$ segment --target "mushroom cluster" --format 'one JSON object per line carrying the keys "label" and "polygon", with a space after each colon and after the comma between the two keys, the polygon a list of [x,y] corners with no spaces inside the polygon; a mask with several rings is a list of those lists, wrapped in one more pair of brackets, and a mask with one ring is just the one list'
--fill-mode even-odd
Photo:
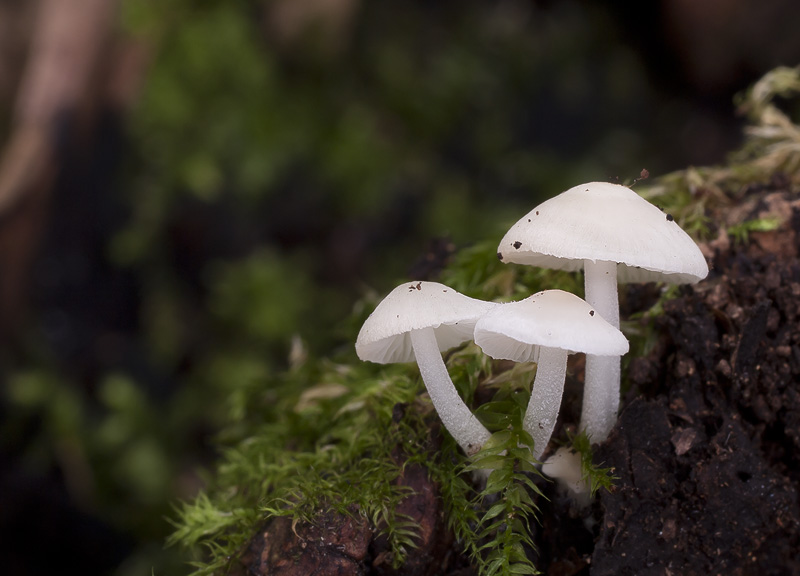
{"label": "mushroom cluster", "polygon": [[556,269],[585,271],[585,300],[561,290],[545,290],[520,301],[501,304],[472,299],[436,282],[411,282],[397,287],[381,302],[362,327],[355,346],[361,360],[383,363],[416,361],[433,404],[447,430],[468,456],[477,452],[491,435],[457,393],[440,353],[471,339],[490,357],[538,364],[523,427],[534,439],[533,458],[541,458],[556,424],[562,396],[568,353],[586,353],[585,385],[580,427],[594,443],[605,441],[616,420],[620,395],[620,362],[629,345],[619,328],[618,282],[696,283],[708,274],[708,266],[697,245],[672,218],[625,186],[595,181],[572,188],[537,206],[511,227],[500,243],[497,256],[503,261]]}

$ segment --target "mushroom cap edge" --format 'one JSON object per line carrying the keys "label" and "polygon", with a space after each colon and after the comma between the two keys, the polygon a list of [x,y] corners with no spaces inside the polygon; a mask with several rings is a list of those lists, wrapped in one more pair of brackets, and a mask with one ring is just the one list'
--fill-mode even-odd
{"label": "mushroom cap edge", "polygon": [[618,281],[623,282],[643,282],[656,281],[677,284],[698,282],[708,275],[708,264],[692,238],[668,215],[626,186],[603,182],[592,182],[576,186],[545,201],[533,209],[510,228],[498,246],[498,253],[503,261],[571,271],[582,269],[584,260],[618,262]]}
{"label": "mushroom cap edge", "polygon": [[414,362],[415,358],[409,335],[409,331],[430,328],[434,330],[440,352],[472,339],[475,324],[480,317],[499,304],[471,298],[441,283],[426,281],[411,281],[398,286],[383,299],[361,327],[355,346],[358,357],[362,360],[384,364],[400,362]]}

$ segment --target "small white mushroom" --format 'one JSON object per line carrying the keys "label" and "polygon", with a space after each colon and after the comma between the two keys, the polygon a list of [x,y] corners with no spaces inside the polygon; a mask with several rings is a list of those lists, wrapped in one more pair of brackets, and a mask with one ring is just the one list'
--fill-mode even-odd
{"label": "small white mushroom", "polygon": [[581,455],[576,451],[567,447],[561,447],[542,464],[542,473],[556,480],[560,488],[566,491],[573,500],[581,507],[589,504],[591,496],[589,484],[583,479],[582,470]]}
{"label": "small white mushroom", "polygon": [[460,397],[446,369],[441,352],[473,338],[473,330],[478,318],[498,304],[468,297],[440,283],[412,281],[398,286],[380,303],[361,328],[355,346],[359,359],[383,364],[416,361],[434,407],[448,431],[467,454],[472,456],[491,435]]}
{"label": "small white mushroom", "polygon": [[[708,266],[697,245],[678,225],[673,218],[645,200],[628,187],[604,182],[593,182],[574,187],[540,204],[512,226],[499,245],[498,254],[502,261],[563,270],[585,270],[585,300],[614,327],[619,328],[619,311],[617,282],[638,282],[695,283],[707,276]],[[616,420],[620,396],[620,359],[616,357],[599,357],[588,354],[581,425],[594,442],[604,441]]]}
{"label": "small white mushroom", "polygon": [[475,341],[490,357],[521,362],[534,361],[538,352],[538,365],[529,403],[523,421],[523,427],[534,439],[533,457],[539,459],[544,451],[555,427],[560,407],[566,372],[568,353],[582,352],[600,355],[622,355],[628,351],[628,342],[619,330],[613,327],[596,313],[589,304],[573,294],[560,290],[547,290],[535,294],[523,300],[500,305],[482,316],[475,326]]}

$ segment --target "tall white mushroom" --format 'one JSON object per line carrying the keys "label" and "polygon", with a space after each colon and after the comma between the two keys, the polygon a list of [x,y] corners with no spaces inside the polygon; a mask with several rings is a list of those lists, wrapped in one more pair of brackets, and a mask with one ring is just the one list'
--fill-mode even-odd
{"label": "tall white mushroom", "polygon": [[[676,223],[673,218],[648,202],[628,187],[609,183],[593,182],[574,187],[540,204],[512,226],[499,245],[498,256],[503,261],[564,270],[585,270],[585,300],[614,327],[619,328],[619,311],[617,282],[637,282],[696,283],[708,274],[707,264],[697,245]],[[620,396],[620,359],[616,357],[601,357],[587,355],[581,426],[594,442],[604,441],[616,420]]]}
{"label": "tall white mushroom", "polygon": [[440,283],[412,281],[399,286],[386,296],[365,322],[360,331],[355,346],[359,359],[383,364],[416,361],[432,402],[446,429],[468,455],[474,455],[491,435],[460,397],[446,369],[441,352],[473,338],[473,330],[478,318],[498,304],[468,297]]}
{"label": "tall white mushroom", "polygon": [[620,356],[628,351],[628,342],[620,331],[608,323],[587,303],[573,294],[560,290],[545,290],[520,301],[501,305],[482,316],[475,326],[475,341],[490,357],[523,362],[536,360],[538,364],[530,399],[523,421],[523,427],[534,439],[533,457],[539,459],[544,451],[555,427],[561,402],[566,372],[568,354],[575,352]]}

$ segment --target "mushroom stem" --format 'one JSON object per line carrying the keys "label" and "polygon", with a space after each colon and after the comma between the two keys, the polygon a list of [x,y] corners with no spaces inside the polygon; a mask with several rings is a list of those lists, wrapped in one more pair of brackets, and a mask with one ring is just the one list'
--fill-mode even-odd
{"label": "mushroom stem", "polygon": [[[620,384],[621,372],[619,356],[596,356],[587,354],[586,359],[584,394],[580,424],[580,429],[586,432],[592,442],[602,442],[607,438],[616,420],[620,397]],[[619,305],[617,289],[617,262],[586,260],[584,264],[585,278],[585,299],[603,319],[616,328],[619,328]]]}
{"label": "mushroom stem", "polygon": [[585,282],[585,299],[603,319],[619,330],[619,302],[617,288],[617,262],[584,260]]}
{"label": "mushroom stem", "polygon": [[438,346],[433,327],[410,331],[409,335],[420,372],[434,406],[445,427],[468,456],[477,452],[489,438],[490,434],[460,397],[448,373]]}
{"label": "mushroom stem", "polygon": [[555,427],[561,403],[565,379],[567,363],[567,351],[560,348],[540,347],[536,374],[531,393],[531,397],[523,421],[523,427],[534,439],[533,457],[538,461],[544,451]]}

